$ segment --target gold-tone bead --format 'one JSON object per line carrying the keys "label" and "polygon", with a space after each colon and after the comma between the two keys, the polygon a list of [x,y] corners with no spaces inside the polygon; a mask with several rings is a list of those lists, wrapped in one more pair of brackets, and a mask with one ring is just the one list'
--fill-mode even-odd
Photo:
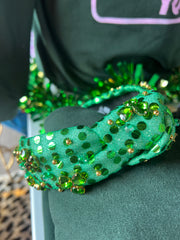
{"label": "gold-tone bead", "polygon": [[40,185],[38,184],[34,184],[34,187],[38,190],[40,190]]}
{"label": "gold-tone bead", "polygon": [[154,114],[152,115],[159,116],[159,111],[158,110],[154,110],[153,113]]}
{"label": "gold-tone bead", "polygon": [[172,135],[170,136],[170,140],[174,141],[173,142],[177,141],[175,140],[178,135],[176,132],[174,136]]}
{"label": "gold-tone bead", "polygon": [[52,160],[52,164],[55,164],[53,165],[57,164],[57,160]]}
{"label": "gold-tone bead", "polygon": [[63,189],[59,188],[58,191],[59,192],[63,192]]}
{"label": "gold-tone bead", "polygon": [[147,83],[148,82],[141,81],[140,84],[141,87],[146,87]]}
{"label": "gold-tone bead", "polygon": [[129,148],[128,151],[128,153],[132,154],[133,152],[134,154],[134,149],[133,148]]}
{"label": "gold-tone bead", "polygon": [[66,142],[67,145],[71,145],[72,143],[73,142],[69,139],[67,139]]}
{"label": "gold-tone bead", "polygon": [[117,90],[120,90],[121,88],[121,86],[116,87]]}
{"label": "gold-tone bead", "polygon": [[30,67],[30,71],[34,71],[37,67],[37,64],[32,64]]}
{"label": "gold-tone bead", "polygon": [[145,96],[149,95],[148,94],[148,92],[147,91],[143,91],[142,95],[143,94]]}
{"label": "gold-tone bead", "polygon": [[144,161],[144,162],[148,162],[148,159],[147,159],[145,160]]}
{"label": "gold-tone bead", "polygon": [[45,187],[45,183],[43,182],[42,181],[40,185],[42,185],[40,186],[44,188]]}
{"label": "gold-tone bead", "polygon": [[110,125],[114,124],[113,123],[113,122],[110,118],[107,123]]}
{"label": "gold-tone bead", "polygon": [[114,90],[114,88],[112,88],[109,90],[113,92]]}
{"label": "gold-tone bead", "polygon": [[38,76],[39,78],[43,78],[44,77],[44,73],[40,71],[39,73],[38,71]]}
{"label": "gold-tone bead", "polygon": [[101,174],[101,171],[96,171],[96,175],[99,176],[101,176],[102,172]]}
{"label": "gold-tone bead", "polygon": [[115,81],[111,78],[110,78],[107,80],[111,83],[115,83]]}

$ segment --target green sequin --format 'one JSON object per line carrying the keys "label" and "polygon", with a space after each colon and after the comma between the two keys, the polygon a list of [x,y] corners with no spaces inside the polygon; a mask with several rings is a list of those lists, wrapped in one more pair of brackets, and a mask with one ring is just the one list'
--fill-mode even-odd
{"label": "green sequin", "polygon": [[101,169],[102,168],[102,164],[96,164],[94,167],[94,168],[96,171]]}
{"label": "green sequin", "polygon": [[70,161],[73,163],[77,163],[78,161],[78,157],[76,156],[72,156],[71,158],[70,156]]}
{"label": "green sequin", "polygon": [[52,140],[54,136],[55,135],[51,132],[49,132],[48,134],[47,132],[46,139],[48,140]]}
{"label": "green sequin", "polygon": [[146,120],[150,120],[153,116],[154,115],[150,112],[147,112],[143,115]]}
{"label": "green sequin", "polygon": [[51,171],[52,170],[50,166],[49,165],[45,165],[45,167],[47,171]]}
{"label": "green sequin", "polygon": [[86,149],[90,147],[90,143],[89,142],[85,142],[82,144],[82,148]]}
{"label": "green sequin", "polygon": [[36,136],[35,138],[34,136],[34,142],[35,144],[39,144],[40,142],[40,136]]}
{"label": "green sequin", "polygon": [[117,126],[113,126],[110,128],[110,132],[113,134],[119,133],[118,132],[119,130]]}
{"label": "green sequin", "polygon": [[63,135],[67,135],[69,133],[69,129],[67,128],[63,129],[61,131],[62,136]]}
{"label": "green sequin", "polygon": [[119,164],[121,161],[121,157],[114,157],[116,158],[112,161],[116,164]]}
{"label": "green sequin", "polygon": [[82,170],[81,166],[77,165],[75,166],[74,167],[74,172],[80,172]]}
{"label": "green sequin", "polygon": [[131,139],[129,139],[125,141],[125,145],[129,147],[131,147],[134,143],[135,142]]}
{"label": "green sequin", "polygon": [[112,136],[110,134],[106,134],[103,139],[104,139],[104,141],[108,143],[112,141]]}
{"label": "green sequin", "polygon": [[47,161],[48,160],[44,157],[40,157],[40,161],[43,163],[46,163]]}
{"label": "green sequin", "polygon": [[165,124],[162,123],[161,122],[159,126],[159,130],[161,133],[165,132],[166,128]]}
{"label": "green sequin", "polygon": [[139,138],[141,134],[138,130],[134,130],[131,135],[133,135],[131,136],[135,139],[138,139]]}
{"label": "green sequin", "polygon": [[66,151],[66,155],[71,156],[75,153],[74,152],[73,149],[67,149]]}
{"label": "green sequin", "polygon": [[151,103],[149,107],[152,111],[157,110],[159,109],[159,105],[156,103]]}
{"label": "green sequin", "polygon": [[55,150],[56,145],[55,142],[50,142],[48,145],[48,149],[51,150]]}
{"label": "green sequin", "polygon": [[84,127],[84,125],[81,125],[77,126],[77,129],[83,129]]}
{"label": "green sequin", "polygon": [[137,128],[142,131],[146,129],[146,127],[147,127],[145,122],[142,121],[137,124]]}
{"label": "green sequin", "polygon": [[59,155],[58,153],[52,153],[52,155],[53,159],[58,160],[60,156]]}
{"label": "green sequin", "polygon": [[109,151],[107,152],[107,156],[110,160],[111,159],[116,156],[114,155],[117,154],[113,151]]}
{"label": "green sequin", "polygon": [[127,153],[127,149],[123,148],[119,149],[118,153],[121,155],[125,155]]}
{"label": "green sequin", "polygon": [[87,136],[88,135],[84,132],[80,132],[78,135],[78,138],[81,140],[85,140]]}
{"label": "green sequin", "polygon": [[42,146],[38,146],[37,148],[37,152],[40,154],[42,154],[43,150]]}
{"label": "green sequin", "polygon": [[161,149],[159,145],[158,144],[154,146],[151,150],[152,151],[155,153],[159,153]]}
{"label": "green sequin", "polygon": [[152,141],[156,142],[160,140],[161,136],[162,135],[156,134],[152,137]]}
{"label": "green sequin", "polygon": [[104,168],[101,170],[101,172],[103,176],[108,175],[109,171],[108,169]]}
{"label": "green sequin", "polygon": [[58,167],[56,168],[62,169],[64,166],[64,164],[61,160],[56,166]]}

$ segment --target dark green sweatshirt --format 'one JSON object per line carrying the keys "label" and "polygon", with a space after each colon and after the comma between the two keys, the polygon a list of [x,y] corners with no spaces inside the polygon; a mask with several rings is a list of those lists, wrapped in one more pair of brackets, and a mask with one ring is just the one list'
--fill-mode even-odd
{"label": "dark green sweatshirt", "polygon": [[25,0],[0,0],[0,120],[10,119],[15,115],[19,98],[24,94],[27,86],[28,78],[29,44],[30,32],[33,18],[36,38],[36,46],[38,57],[42,61],[44,69],[48,77],[60,87],[71,91],[75,87],[80,91],[86,91],[93,82],[93,77],[105,77],[104,68],[108,62],[126,60],[145,63],[149,72],[161,72],[180,65],[180,48],[179,44],[180,30],[180,3],[174,0],[153,0],[149,1],[143,0],[129,0],[125,1],[121,0],[60,0]]}

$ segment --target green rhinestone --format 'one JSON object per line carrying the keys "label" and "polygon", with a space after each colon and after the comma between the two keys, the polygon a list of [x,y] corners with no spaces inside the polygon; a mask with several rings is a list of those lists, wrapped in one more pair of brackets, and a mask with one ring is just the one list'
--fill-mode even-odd
{"label": "green rhinestone", "polygon": [[54,150],[56,146],[55,142],[50,142],[48,145],[48,149],[50,150]]}
{"label": "green rhinestone", "polygon": [[131,139],[129,139],[125,141],[125,145],[129,147],[131,147],[134,143],[135,142]]}
{"label": "green rhinestone", "polygon": [[94,167],[94,168],[96,171],[101,169],[102,168],[102,164],[96,164]]}
{"label": "green rhinestone", "polygon": [[131,135],[133,135],[131,136],[135,139],[138,139],[139,138],[141,134],[138,130],[134,130]]}
{"label": "green rhinestone", "polygon": [[43,151],[43,150],[42,146],[38,146],[37,149],[37,151],[40,155]]}
{"label": "green rhinestone", "polygon": [[104,168],[101,170],[101,172],[103,176],[108,175],[109,171],[108,169]]}
{"label": "green rhinestone", "polygon": [[86,149],[90,147],[90,143],[89,142],[85,142],[82,144],[82,148]]}
{"label": "green rhinestone", "polygon": [[45,165],[45,167],[47,171],[51,171],[52,170],[50,166],[49,165]]}
{"label": "green rhinestone", "polygon": [[137,124],[137,128],[142,131],[146,129],[146,127],[147,127],[145,122],[142,121]]}
{"label": "green rhinestone", "polygon": [[28,183],[28,185],[33,186],[35,183],[34,179],[30,176],[26,179]]}
{"label": "green rhinestone", "polygon": [[116,157],[113,162],[116,164],[119,164],[121,161],[121,157]]}
{"label": "green rhinestone", "polygon": [[145,112],[148,108],[148,102],[138,102],[137,109],[138,112],[140,113],[144,113],[144,110]]}
{"label": "green rhinestone", "polygon": [[85,140],[87,136],[88,135],[84,132],[80,132],[78,135],[79,140]]}
{"label": "green rhinestone", "polygon": [[49,132],[48,134],[47,132],[46,139],[48,140],[52,140],[54,136],[55,135],[51,132]]}
{"label": "green rhinestone", "polygon": [[72,182],[70,178],[66,176],[62,176],[60,177],[59,178],[59,182],[61,186],[62,189],[67,189],[71,188],[72,184]]}
{"label": "green rhinestone", "polygon": [[73,149],[67,149],[66,151],[66,155],[71,156],[75,153],[74,152]]}
{"label": "green rhinestone", "polygon": [[96,182],[96,180],[92,179],[89,179],[88,182],[89,185],[97,183]]}
{"label": "green rhinestone", "polygon": [[114,134],[118,133],[119,130],[117,126],[112,126],[110,129],[111,133]]}
{"label": "green rhinestone", "polygon": [[151,103],[149,107],[152,111],[157,110],[159,109],[159,105],[156,103]]}
{"label": "green rhinestone", "polygon": [[74,185],[84,185],[86,182],[86,177],[85,177],[80,173],[79,172],[77,173],[72,177],[72,181]]}
{"label": "green rhinestone", "polygon": [[165,132],[166,128],[165,124],[161,123],[159,126],[159,130],[161,133]]}
{"label": "green rhinestone", "polygon": [[116,153],[113,151],[108,151],[107,154],[107,158],[111,159],[114,158]]}
{"label": "green rhinestone", "polygon": [[74,168],[74,172],[80,172],[82,169],[79,165],[75,165]]}
{"label": "green rhinestone", "polygon": [[104,139],[105,142],[108,143],[112,141],[112,136],[110,134],[106,134],[103,139]]}
{"label": "green rhinestone", "polygon": [[119,118],[118,120],[117,118],[116,123],[118,126],[121,126],[125,124],[125,122],[122,122]]}
{"label": "green rhinestone", "polygon": [[145,119],[150,120],[153,116],[154,115],[150,112],[146,112],[143,116]]}
{"label": "green rhinestone", "polygon": [[158,144],[154,146],[151,150],[152,151],[155,153],[159,153],[161,149],[159,145]]}
{"label": "green rhinestone", "polygon": [[61,160],[58,164],[57,166],[56,164],[57,168],[62,169],[64,165],[64,164]]}
{"label": "green rhinestone", "polygon": [[131,107],[124,107],[120,109],[117,113],[118,114],[120,118],[120,122],[122,122],[122,124],[128,121],[132,118],[133,112]]}
{"label": "green rhinestone", "polygon": [[152,137],[152,141],[155,142],[159,141],[161,137],[161,135],[157,134],[156,134]]}
{"label": "green rhinestone", "polygon": [[71,164],[72,163],[77,163],[78,159],[78,157],[77,156],[74,156],[70,157]]}
{"label": "green rhinestone", "polygon": [[24,148],[23,150],[22,148],[19,158],[24,161],[28,159],[30,155],[30,151],[28,149]]}
{"label": "green rhinestone", "polygon": [[36,136],[35,138],[34,136],[34,142],[35,144],[39,144],[40,142],[40,136]]}
{"label": "green rhinestone", "polygon": [[72,194],[73,193],[80,194],[82,194],[80,195],[85,194],[85,188],[82,186],[73,186],[71,189]]}
{"label": "green rhinestone", "polygon": [[123,148],[119,149],[118,153],[121,155],[125,155],[127,153],[127,149]]}
{"label": "green rhinestone", "polygon": [[61,131],[62,136],[63,135],[67,135],[69,133],[69,129],[67,128],[63,129]]}

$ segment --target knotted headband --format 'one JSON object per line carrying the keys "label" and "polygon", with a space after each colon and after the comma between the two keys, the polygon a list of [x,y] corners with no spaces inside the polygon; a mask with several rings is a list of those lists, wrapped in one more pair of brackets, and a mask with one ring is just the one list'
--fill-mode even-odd
{"label": "knotted headband", "polygon": [[[104,100],[112,96],[119,96],[129,92],[139,92],[136,96],[119,106],[91,127],[83,126],[79,126],[62,129],[29,138],[22,137],[19,143],[19,147],[15,149],[14,153],[21,168],[26,171],[25,176],[30,186],[34,186],[37,190],[56,189],[60,192],[69,188],[72,192],[81,194],[85,193],[85,186],[93,184],[106,178],[111,174],[117,172],[127,165],[131,166],[148,160],[167,150],[176,137],[175,128],[176,123],[170,111],[164,104],[164,98],[161,94],[151,90],[145,90],[138,86],[126,85],[104,94]],[[86,102],[85,107],[94,104],[91,102]],[[103,97],[98,102],[103,101]]]}

